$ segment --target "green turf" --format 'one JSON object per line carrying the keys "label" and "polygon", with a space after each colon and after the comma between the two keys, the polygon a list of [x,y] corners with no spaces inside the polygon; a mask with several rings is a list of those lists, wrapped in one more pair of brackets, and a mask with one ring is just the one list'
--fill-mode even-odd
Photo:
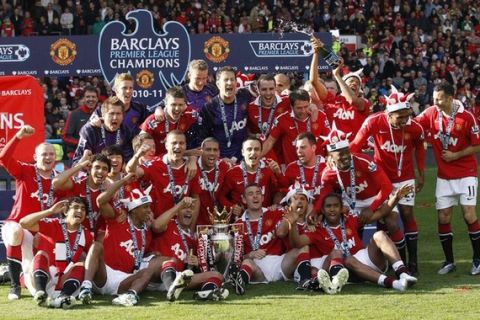
{"label": "green turf", "polygon": [[9,289],[6,285],[0,286],[0,319],[115,319],[298,319],[373,319],[478,319],[480,314],[480,276],[474,277],[469,275],[471,260],[471,248],[465,225],[457,208],[455,212],[453,227],[455,233],[454,248],[457,266],[457,272],[442,277],[435,273],[443,260],[443,256],[436,232],[437,225],[434,204],[435,170],[428,168],[425,188],[417,197],[416,214],[420,231],[419,250],[419,262],[420,272],[419,283],[412,289],[404,293],[384,289],[372,284],[347,285],[340,295],[334,296],[294,291],[294,283],[279,283],[268,285],[248,286],[246,296],[237,297],[233,294],[227,301],[218,303],[200,303],[192,300],[192,292],[184,292],[178,302],[167,303],[163,294],[149,293],[142,295],[140,305],[133,308],[111,307],[111,297],[97,297],[93,306],[79,306],[69,311],[44,309],[36,306],[25,291],[21,300],[13,302],[5,300]]}

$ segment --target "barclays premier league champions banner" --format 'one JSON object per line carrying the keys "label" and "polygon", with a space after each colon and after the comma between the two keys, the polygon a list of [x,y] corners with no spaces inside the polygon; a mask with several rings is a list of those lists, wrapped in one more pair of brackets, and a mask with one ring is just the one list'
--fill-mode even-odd
{"label": "barclays premier league champions banner", "polygon": [[151,105],[159,102],[168,88],[178,85],[183,82],[191,55],[191,45],[188,31],[180,23],[172,21],[166,23],[163,27],[163,33],[155,33],[152,14],[146,10],[137,10],[128,13],[125,18],[135,20],[135,29],[131,34],[126,33],[126,27],[122,22],[114,21],[107,24],[101,32],[98,44],[98,58],[103,77],[112,84],[116,74],[127,72],[131,73],[135,78],[136,88],[134,95],[135,100]]}
{"label": "barclays premier league champions banner", "polygon": [[[182,83],[185,79],[189,61],[193,59],[203,59],[208,63],[213,73],[224,65],[229,65],[244,73],[260,73],[295,72],[308,73],[313,52],[308,35],[300,32],[288,33],[216,34],[190,35],[183,25],[174,21],[168,22],[155,32],[152,13],[145,10],[138,10],[127,13],[126,18],[136,26],[131,33],[121,21],[112,21],[106,25],[99,36],[31,37],[0,38],[0,75],[22,75],[64,77],[85,76],[102,76],[112,84],[116,74],[126,72],[130,73],[135,79],[134,90],[134,99],[150,106],[156,105],[162,100],[166,90],[170,87]],[[314,33],[327,47],[331,46],[332,38],[329,33]],[[325,71],[330,68],[324,61],[319,60],[319,70]]]}

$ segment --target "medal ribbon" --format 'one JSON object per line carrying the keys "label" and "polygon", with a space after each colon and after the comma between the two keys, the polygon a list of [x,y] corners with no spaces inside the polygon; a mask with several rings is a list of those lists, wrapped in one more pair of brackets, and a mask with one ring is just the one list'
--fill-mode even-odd
{"label": "medal ribbon", "polygon": [[72,262],[72,260],[78,249],[79,244],[83,228],[80,224],[79,228],[78,228],[74,243],[73,248],[70,246],[70,242],[68,234],[68,232],[65,220],[62,218],[61,220],[60,218],[60,223],[62,230],[63,235],[66,248],[66,252],[67,260],[68,263]]}
{"label": "medal ribbon", "polygon": [[261,235],[263,224],[263,212],[258,220],[256,236],[254,238],[253,235],[252,229],[251,225],[248,210],[245,215],[245,219],[248,235],[249,238],[252,246],[252,250],[254,251],[258,250],[260,246],[260,242],[262,234]]}
{"label": "medal ribbon", "polygon": [[348,241],[346,233],[344,218],[342,217],[340,222],[342,241],[342,243],[339,242],[332,230],[325,220],[324,219],[323,226],[326,230],[329,236],[335,244],[335,248],[342,250],[343,254],[345,257],[351,255],[350,251],[348,247]]}
{"label": "medal ribbon", "polygon": [[140,230],[141,232],[141,237],[142,245],[140,250],[138,244],[138,243],[136,235],[136,229],[129,215],[128,218],[129,229],[133,243],[134,249],[134,270],[137,271],[140,269],[141,264],[145,250],[146,240],[146,226],[143,224]]}

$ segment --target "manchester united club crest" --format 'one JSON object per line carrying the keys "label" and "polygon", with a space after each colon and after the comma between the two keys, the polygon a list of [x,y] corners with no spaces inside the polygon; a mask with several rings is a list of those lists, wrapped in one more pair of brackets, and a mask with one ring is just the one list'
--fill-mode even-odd
{"label": "manchester united club crest", "polygon": [[148,89],[153,85],[154,79],[154,74],[148,70],[144,69],[146,70],[142,70],[136,74],[136,82],[138,86],[144,89]]}
{"label": "manchester united club crest", "polygon": [[348,236],[351,236],[353,232],[352,231],[350,228],[346,228],[346,232]]}
{"label": "manchester united club crest", "polygon": [[462,125],[458,123],[455,125],[456,132],[457,131],[461,131],[462,129]]}
{"label": "manchester united club crest", "polygon": [[230,51],[229,42],[218,36],[214,36],[204,43],[204,52],[207,59],[215,63],[219,63],[227,59]]}
{"label": "manchester united club crest", "polygon": [[357,177],[361,177],[362,175],[363,174],[359,171],[356,171],[356,175]]}
{"label": "manchester united club crest", "polygon": [[54,42],[50,47],[50,55],[52,59],[56,64],[64,66],[70,64],[75,60],[77,53],[76,45],[71,41],[67,39],[62,38]]}
{"label": "manchester united club crest", "polygon": [[411,136],[410,135],[409,133],[405,133],[405,140],[409,140]]}

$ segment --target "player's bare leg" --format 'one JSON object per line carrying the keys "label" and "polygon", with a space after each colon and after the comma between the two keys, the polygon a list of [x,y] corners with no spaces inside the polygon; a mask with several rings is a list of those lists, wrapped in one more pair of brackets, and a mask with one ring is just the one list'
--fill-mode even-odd
{"label": "player's bare leg", "polygon": [[443,275],[455,271],[456,267],[454,263],[453,246],[453,233],[451,224],[451,220],[453,211],[453,207],[446,208],[437,210],[438,216],[438,231],[439,237],[445,257],[445,260],[442,265],[437,274]]}
{"label": "player's bare leg", "polygon": [[347,256],[344,261],[346,267],[361,279],[375,283],[376,283],[380,286],[387,288],[393,288],[400,291],[405,291],[407,288],[407,281],[402,279],[398,280],[391,276],[387,276],[368,266],[364,264],[358,260],[353,256]]}
{"label": "player's bare leg", "polygon": [[473,259],[470,273],[473,275],[477,275],[480,274],[480,225],[477,218],[476,213],[476,206],[463,205],[461,206],[464,219],[467,224],[469,235],[470,240],[472,245],[473,255]]}
{"label": "player's bare leg", "polygon": [[393,242],[384,231],[376,231],[367,247],[369,259],[381,270],[385,270],[387,266],[386,261],[390,263],[396,274],[399,279],[405,278],[409,284],[413,284],[417,282],[416,278],[409,275],[408,271],[403,262],[394,243]]}
{"label": "player's bare leg", "polygon": [[391,211],[384,219],[385,224],[392,240],[397,248],[401,258],[405,262],[406,260],[406,246],[404,234],[399,227],[398,222],[397,211]]}
{"label": "player's bare leg", "polygon": [[417,248],[418,236],[418,232],[416,220],[414,215],[413,206],[403,205],[399,204],[398,206],[404,227],[404,231],[405,235],[406,245],[408,253],[408,267],[410,272],[414,275],[418,274]]}

